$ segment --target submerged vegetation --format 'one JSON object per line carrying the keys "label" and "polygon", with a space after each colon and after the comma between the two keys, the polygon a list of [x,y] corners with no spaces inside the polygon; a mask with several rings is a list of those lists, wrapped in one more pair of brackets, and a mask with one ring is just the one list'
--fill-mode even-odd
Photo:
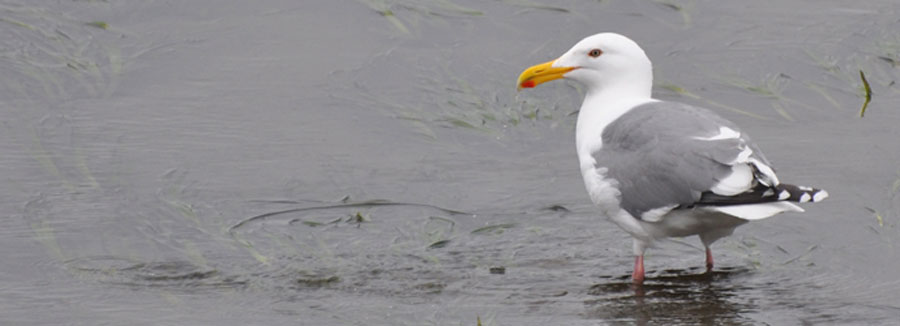
{"label": "submerged vegetation", "polygon": [[[416,78],[420,81],[416,86],[418,92],[416,98],[401,100],[390,98],[378,91],[358,84],[354,92],[361,97],[355,99],[360,106],[370,106],[375,103],[380,107],[388,109],[386,113],[395,117],[412,123],[416,132],[431,140],[435,140],[439,137],[435,127],[468,129],[492,135],[502,133],[505,128],[514,127],[526,122],[549,121],[554,124],[558,123],[571,116],[577,109],[579,96],[561,95],[546,98],[529,96],[520,97],[511,83],[513,77],[493,75],[480,75],[478,80],[471,80],[458,74],[447,65],[443,64],[437,67],[419,67]],[[572,90],[579,91],[576,85],[569,89],[556,89],[555,92],[571,94]]]}
{"label": "submerged vegetation", "polygon": [[[431,140],[441,137],[435,127],[469,129],[493,135],[527,121],[551,121],[554,125],[562,122],[573,124],[575,119],[565,119],[577,112],[580,86],[568,83],[571,89],[558,87],[541,92],[557,92],[551,96],[520,95],[502,85],[508,85],[521,67],[513,65],[509,76],[468,74],[453,66],[455,51],[439,52],[441,59],[438,65],[416,65],[417,88],[422,95],[411,101],[394,99],[379,92],[357,85],[365,103],[377,103],[397,118],[409,121],[416,132]],[[875,76],[855,77],[855,72],[863,70],[849,68],[855,66],[869,66],[882,62],[894,67],[900,55],[891,45],[900,43],[889,40],[890,36],[874,42],[873,56],[840,56],[823,51],[800,48],[808,57],[810,66],[822,68],[828,78],[800,78],[787,71],[763,71],[760,77],[749,75],[745,72],[706,72],[709,78],[767,101],[769,109],[760,109],[723,101],[697,91],[705,85],[687,86],[678,84],[673,80],[658,82],[655,86],[704,105],[763,120],[779,117],[787,122],[800,121],[798,110],[822,111],[824,106],[844,111],[850,106],[845,96],[863,94],[865,108],[871,100],[872,89],[876,86],[894,88],[894,94],[898,94],[894,82],[897,73],[879,68]],[[384,17],[402,34],[416,34],[416,30],[424,27],[423,22],[441,27],[444,19],[485,19],[492,14],[479,8],[469,7],[450,0],[437,0],[412,3],[405,0],[358,0]],[[681,13],[685,29],[692,25],[692,11],[696,4],[690,1],[655,0],[657,7]],[[530,9],[554,11],[563,14],[575,14],[564,8],[549,6],[526,0],[503,0],[504,4]],[[862,93],[847,89],[847,85],[853,88],[859,87]],[[572,97],[572,88],[578,95]]]}
{"label": "submerged vegetation", "polygon": [[[21,5],[0,5],[0,24],[3,36],[0,40],[0,73],[3,77],[0,83],[4,119],[15,119],[4,121],[2,133],[8,141],[23,145],[35,166],[42,172],[54,189],[40,189],[41,196],[27,205],[28,212],[38,204],[49,202],[42,193],[82,195],[86,193],[96,195],[105,191],[95,177],[96,167],[91,166],[91,155],[84,145],[71,142],[77,132],[71,121],[70,102],[81,99],[97,99],[109,97],[115,89],[125,61],[118,47],[108,40],[115,38],[91,27],[107,30],[108,24],[100,21],[85,23],[72,18],[67,13],[37,6]],[[41,214],[32,215],[31,226],[34,239],[43,244],[55,259],[62,261],[72,258],[71,250],[58,239],[54,221]],[[12,182],[24,176],[9,175]]]}
{"label": "submerged vegetation", "polygon": [[[423,1],[411,0],[357,0],[386,19],[396,32],[403,35],[413,34],[417,26],[424,22],[456,17],[477,17],[487,15],[484,11],[462,5],[456,0],[427,0]],[[523,8],[527,10],[542,10],[563,13],[573,13],[569,9],[559,6],[555,6],[532,0],[501,0],[503,4],[516,8]],[[689,16],[679,7],[675,7],[685,15],[686,24],[689,24]]]}
{"label": "submerged vegetation", "polygon": [[[412,34],[412,29],[408,26],[418,24],[421,20],[447,16],[480,16],[484,14],[483,12],[462,6],[450,0],[431,0],[423,1],[401,0],[357,0],[385,18],[396,31],[402,34]],[[402,20],[398,15],[398,11],[404,14]]]}

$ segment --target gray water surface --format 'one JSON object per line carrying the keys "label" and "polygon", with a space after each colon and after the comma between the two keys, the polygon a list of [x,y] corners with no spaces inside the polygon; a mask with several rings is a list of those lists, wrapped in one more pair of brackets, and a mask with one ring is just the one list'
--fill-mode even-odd
{"label": "gray water surface", "polygon": [[[761,2],[677,1],[381,0],[339,1],[40,1],[0,0],[0,231],[0,323],[7,325],[477,325],[616,325],[737,325],[900,324],[900,127],[900,7],[893,1],[795,1]],[[800,214],[786,214],[749,224],[715,245],[716,272],[702,275],[703,253],[697,238],[679,239],[648,251],[648,280],[642,288],[630,286],[631,240],[592,208],[583,188],[574,151],[574,125],[582,95],[580,86],[562,80],[517,94],[514,80],[523,69],[559,56],[583,36],[613,30],[639,41],[654,62],[656,97],[708,107],[735,121],[759,143],[786,182],[824,187],[832,197]],[[863,118],[858,115],[865,95],[859,71],[863,70],[874,94]]]}

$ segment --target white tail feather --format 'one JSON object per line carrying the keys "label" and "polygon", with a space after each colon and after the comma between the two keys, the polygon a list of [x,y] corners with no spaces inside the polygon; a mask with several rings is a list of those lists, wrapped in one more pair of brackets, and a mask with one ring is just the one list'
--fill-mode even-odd
{"label": "white tail feather", "polygon": [[711,206],[706,208],[723,213],[747,220],[757,220],[762,219],[784,212],[792,211],[797,212],[805,212],[802,208],[790,202],[779,201],[775,202],[756,204],[721,206]]}

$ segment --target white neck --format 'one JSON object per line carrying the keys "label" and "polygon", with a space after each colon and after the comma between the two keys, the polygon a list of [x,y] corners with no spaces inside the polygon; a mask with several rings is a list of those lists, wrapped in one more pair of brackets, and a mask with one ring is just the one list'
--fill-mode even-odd
{"label": "white neck", "polygon": [[589,90],[585,97],[578,116],[576,130],[576,141],[577,151],[582,164],[589,163],[583,160],[589,159],[593,164],[591,154],[602,147],[602,132],[606,126],[636,106],[657,100],[651,99],[650,84],[646,83],[619,83],[620,87],[607,87],[597,90],[597,86]]}

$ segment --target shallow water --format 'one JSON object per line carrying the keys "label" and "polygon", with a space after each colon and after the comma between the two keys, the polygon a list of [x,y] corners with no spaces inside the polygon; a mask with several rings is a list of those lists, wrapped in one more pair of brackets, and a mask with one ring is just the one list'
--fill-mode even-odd
{"label": "shallow water", "polygon": [[[894,2],[793,1],[727,4],[702,1],[566,1],[362,0],[355,2],[273,0],[258,2],[219,1],[211,2],[2,1],[0,14],[0,162],[4,179],[0,191],[0,253],[0,320],[5,324],[56,325],[136,324],[392,325],[489,325],[892,324],[900,320],[900,229],[900,110],[900,23]],[[514,79],[525,67],[555,58],[583,37],[601,31],[617,31],[638,40],[655,64],[656,97],[706,106],[739,123],[760,145],[785,181],[828,188],[832,197],[800,214],[787,214],[744,226],[714,246],[718,271],[702,276],[703,255],[698,239],[677,239],[647,253],[648,282],[637,289],[628,282],[632,262],[630,238],[597,215],[585,195],[574,153],[574,126],[581,88],[562,81],[517,94]],[[864,118],[858,117],[864,94],[858,71],[863,69],[874,93]]]}

